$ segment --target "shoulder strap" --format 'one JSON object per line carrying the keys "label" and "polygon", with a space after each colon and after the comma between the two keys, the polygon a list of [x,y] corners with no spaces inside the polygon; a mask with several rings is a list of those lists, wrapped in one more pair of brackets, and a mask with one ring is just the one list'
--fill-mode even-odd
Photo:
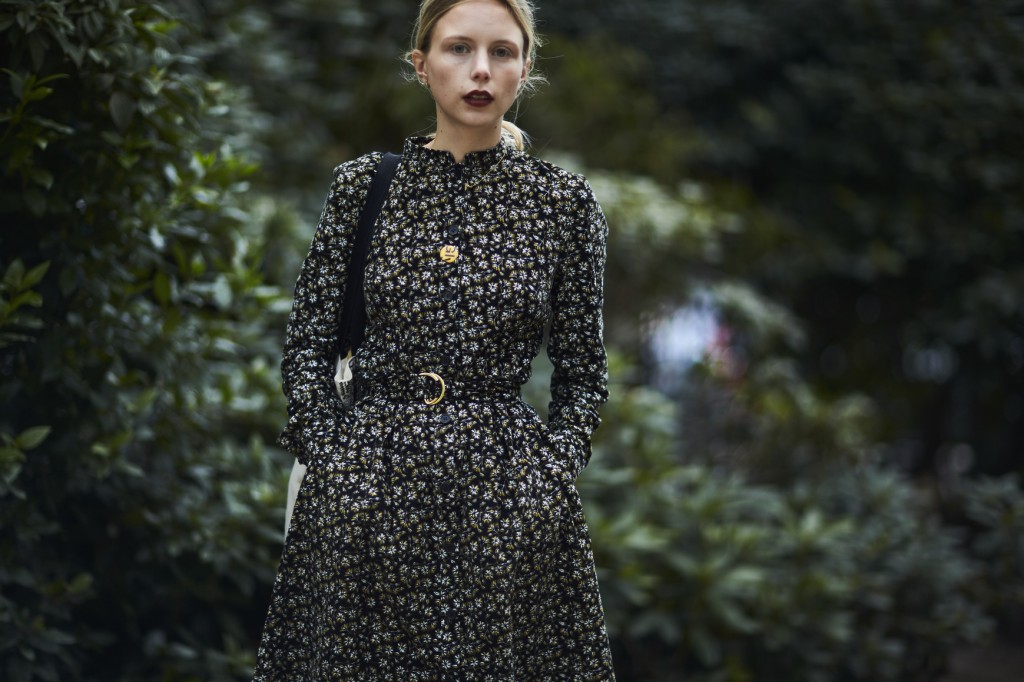
{"label": "shoulder strap", "polygon": [[366,202],[361,212],[356,232],[349,269],[342,311],[340,344],[342,355],[347,351],[355,352],[363,340],[366,317],[364,291],[363,287],[365,266],[375,223],[380,213],[401,156],[393,153],[385,153],[369,188]]}

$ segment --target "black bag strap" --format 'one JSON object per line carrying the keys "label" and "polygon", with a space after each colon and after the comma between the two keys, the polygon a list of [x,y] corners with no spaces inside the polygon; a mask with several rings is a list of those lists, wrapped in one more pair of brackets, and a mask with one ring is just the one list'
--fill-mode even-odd
{"label": "black bag strap", "polygon": [[370,244],[376,221],[379,215],[401,158],[399,154],[385,153],[371,183],[365,204],[360,215],[353,247],[342,310],[340,345],[340,352],[344,355],[346,351],[354,353],[363,340],[366,318],[364,288],[364,273]]}

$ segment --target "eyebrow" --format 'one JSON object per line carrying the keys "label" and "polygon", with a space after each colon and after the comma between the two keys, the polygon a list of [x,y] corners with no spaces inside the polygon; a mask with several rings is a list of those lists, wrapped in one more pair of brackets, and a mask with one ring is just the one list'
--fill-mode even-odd
{"label": "eyebrow", "polygon": [[[471,37],[462,35],[455,35],[451,36],[443,36],[440,38],[440,42],[458,41],[471,42],[476,43],[478,41]],[[517,42],[504,39],[500,39],[492,42],[495,44],[504,44],[514,46],[518,48],[519,46]]]}

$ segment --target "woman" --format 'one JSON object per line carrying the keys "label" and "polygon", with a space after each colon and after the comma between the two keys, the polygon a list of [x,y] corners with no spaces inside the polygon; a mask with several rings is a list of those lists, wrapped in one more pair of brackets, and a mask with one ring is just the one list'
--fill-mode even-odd
{"label": "woman", "polygon": [[[591,434],[599,423],[598,408],[607,397],[601,309],[607,225],[587,181],[523,153],[520,131],[502,119],[529,80],[537,42],[528,0],[424,0],[408,59],[436,102],[437,130],[431,138],[410,138],[377,223],[365,270],[366,324],[364,340],[352,362],[358,396],[352,412],[342,411],[332,385],[339,316],[355,225],[381,154],[371,154],[339,166],[297,286],[281,367],[291,416],[281,442],[309,466],[295,508],[259,652],[256,681],[361,680],[614,680],[589,538],[574,480],[589,458]],[[548,326],[553,375],[547,424],[518,396]]]}

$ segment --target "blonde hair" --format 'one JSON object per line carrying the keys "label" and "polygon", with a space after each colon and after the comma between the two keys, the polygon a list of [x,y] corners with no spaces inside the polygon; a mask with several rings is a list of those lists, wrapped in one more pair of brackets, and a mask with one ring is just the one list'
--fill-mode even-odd
{"label": "blonde hair", "polygon": [[[528,0],[497,0],[505,6],[522,31],[524,42],[524,59],[528,60],[531,66],[526,78],[519,91],[519,95],[532,93],[544,80],[543,76],[533,70],[532,66],[536,64],[537,47],[543,42],[536,30],[533,4]],[[429,52],[434,27],[446,13],[467,0],[422,0],[419,12],[414,28],[410,48],[405,57],[406,61],[411,64],[413,51]],[[502,140],[504,144],[523,150],[528,142],[528,136],[520,128],[510,121],[502,120]]]}

